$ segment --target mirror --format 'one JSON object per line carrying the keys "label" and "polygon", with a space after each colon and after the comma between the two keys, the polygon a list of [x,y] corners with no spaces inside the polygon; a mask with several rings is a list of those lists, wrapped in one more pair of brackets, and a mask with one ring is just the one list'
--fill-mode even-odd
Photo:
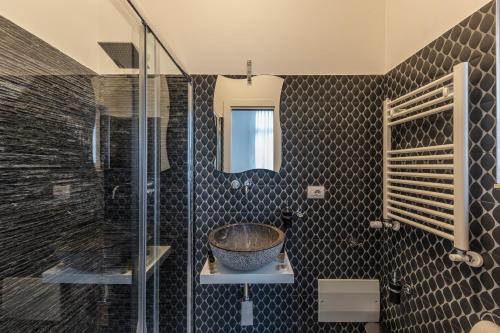
{"label": "mirror", "polygon": [[281,133],[279,111],[279,103],[283,79],[274,76],[267,75],[254,77],[250,86],[246,80],[232,79],[219,76],[217,82],[214,97],[214,111],[217,129],[217,138],[216,169],[228,173],[238,173],[255,169],[264,169],[278,172],[281,165]]}

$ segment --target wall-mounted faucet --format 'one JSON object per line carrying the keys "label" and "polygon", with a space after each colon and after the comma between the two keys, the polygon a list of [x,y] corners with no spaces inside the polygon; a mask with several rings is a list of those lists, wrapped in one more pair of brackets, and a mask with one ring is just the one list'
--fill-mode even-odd
{"label": "wall-mounted faucet", "polygon": [[[243,184],[243,190],[245,194],[245,195],[249,192],[250,188],[254,185],[252,181],[249,179],[247,179]],[[240,181],[236,179],[231,182],[231,188],[235,190],[236,190],[242,187],[242,185]]]}
{"label": "wall-mounted faucet", "polygon": [[235,190],[239,189],[241,186],[241,182],[239,180],[235,179],[236,180],[231,181],[231,188]]}
{"label": "wall-mounted faucet", "polygon": [[253,182],[251,180],[247,179],[244,183],[244,191],[245,195],[248,194],[249,189],[253,186]]}

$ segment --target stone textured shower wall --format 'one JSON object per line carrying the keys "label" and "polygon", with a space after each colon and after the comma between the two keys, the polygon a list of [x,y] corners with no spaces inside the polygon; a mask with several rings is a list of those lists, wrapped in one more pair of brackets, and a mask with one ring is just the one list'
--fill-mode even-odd
{"label": "stone textured shower wall", "polygon": [[[483,268],[471,268],[465,264],[451,263],[447,256],[452,250],[452,243],[405,225],[399,232],[386,232],[383,237],[382,278],[386,281],[392,271],[396,271],[407,283],[414,287],[414,296],[404,297],[401,305],[393,305],[387,302],[385,289],[382,322],[395,333],[410,332],[414,333],[427,332],[452,333],[467,332],[479,319],[481,314],[490,311],[500,316],[500,190],[493,190],[495,179],[495,135],[496,111],[495,6],[493,1],[447,32],[388,73],[385,78],[386,82],[385,90],[387,98],[394,98],[450,72],[455,64],[466,61],[470,63],[469,110],[470,226],[471,250],[481,253],[485,261]],[[422,143],[440,144],[450,142],[452,132],[451,113],[433,117],[416,125],[411,123],[392,132],[400,139],[395,144],[402,148],[406,146],[417,146]]]}
{"label": "stone textured shower wall", "polygon": [[[381,119],[383,77],[379,76],[285,76],[280,108],[283,162],[279,173],[261,170],[230,175],[214,170],[215,146],[215,125],[212,107],[216,76],[212,75],[194,76],[195,148],[195,202],[194,213],[195,242],[194,255],[195,296],[194,323],[196,332],[344,332],[349,333],[364,332],[361,324],[317,323],[317,278],[378,278],[380,270],[379,261],[379,232],[368,229],[369,221],[381,215]],[[305,211],[304,217],[296,221],[287,236],[286,246],[295,274],[295,283],[291,285],[252,285],[255,319],[253,327],[240,327],[239,320],[241,286],[203,286],[199,284],[199,273],[206,258],[208,232],[220,225],[247,221],[281,226],[280,211],[288,205]],[[327,188],[325,200],[307,200],[306,194],[307,185],[323,185]],[[229,183],[235,179],[243,181],[250,178],[254,184],[246,198],[241,190],[232,190]],[[349,237],[358,240],[362,245],[356,249],[348,246]]]}
{"label": "stone textured shower wall", "polygon": [[[101,295],[97,286],[81,285],[58,285],[44,284],[40,278],[41,273],[57,264],[64,254],[61,250],[69,246],[77,246],[89,249],[99,247],[103,214],[103,203],[102,174],[96,171],[92,159],[92,130],[94,126],[96,106],[91,80],[94,73],[6,19],[0,16],[0,209],[0,303],[0,332],[96,332],[97,310],[95,305]],[[57,194],[57,186],[69,186],[70,194]],[[97,259],[92,264],[101,264]]]}
{"label": "stone textured shower wall", "polygon": [[[136,137],[131,115],[138,113],[138,75],[99,76],[28,32],[0,16],[0,211],[0,332],[135,332],[135,299],[133,286],[109,284],[107,302],[103,304],[104,287],[99,285],[45,284],[40,279],[41,273],[59,263],[58,249],[69,244],[77,244],[87,249],[98,244],[100,251],[88,255],[89,263],[105,268],[109,266],[126,266],[135,248],[136,220],[135,196],[133,192]],[[161,332],[185,332],[187,323],[187,109],[187,81],[179,76],[163,76],[169,91],[170,104],[161,104],[161,110],[169,113],[166,143],[170,168],[160,173],[160,243],[172,246],[173,252],[160,268],[159,313]],[[94,161],[93,132],[95,126],[96,112],[100,112],[100,168],[96,168]],[[70,185],[70,195],[55,195],[52,188],[58,185]],[[103,305],[107,306],[107,320],[101,321]],[[32,303],[36,292],[42,301]],[[119,186],[112,199],[114,186]],[[151,129],[155,120],[149,119]]]}

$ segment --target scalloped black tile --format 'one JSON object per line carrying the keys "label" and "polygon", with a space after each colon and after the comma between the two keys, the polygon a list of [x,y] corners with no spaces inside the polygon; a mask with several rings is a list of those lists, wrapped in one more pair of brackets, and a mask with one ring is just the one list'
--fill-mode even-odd
{"label": "scalloped black tile", "polygon": [[[493,191],[495,164],[495,106],[496,102],[495,53],[495,4],[491,2],[392,70],[386,76],[386,97],[393,98],[450,72],[454,64],[465,61],[470,62],[470,119],[469,123],[470,175],[470,208],[471,248],[483,254],[486,263],[483,268],[477,269],[451,263],[447,256],[453,247],[450,242],[406,226],[399,232],[390,234],[384,233],[382,265],[384,279],[388,279],[391,271],[395,270],[415,288],[415,296],[404,299],[401,305],[388,304],[387,291],[383,290],[383,308],[382,321],[393,333],[420,332],[436,332],[449,333],[468,332],[473,324],[477,322],[481,313],[487,311],[500,312],[500,290],[498,284],[500,231],[499,202]],[[419,128],[410,124],[401,128],[396,133],[399,147],[450,142],[452,125],[450,114],[433,117],[430,122],[420,122]]]}
{"label": "scalloped black tile", "polygon": [[[215,147],[214,127],[212,105],[216,75],[194,76],[195,126],[195,198],[195,312],[194,324],[197,332],[361,332],[362,325],[317,323],[317,278],[376,278],[378,274],[379,233],[368,229],[369,220],[380,216],[381,166],[381,113],[383,80],[381,76],[285,76],[280,109],[283,138],[283,165],[278,173],[260,170],[231,175],[213,170]],[[201,269],[207,250],[207,233],[213,228],[223,224],[245,221],[280,225],[280,210],[288,204],[305,211],[305,216],[289,230],[287,246],[296,274],[296,283],[288,286],[253,286],[255,309],[255,326],[243,328],[239,324],[240,288],[223,286],[199,286],[197,274]],[[306,200],[306,185],[325,185],[327,192],[325,200]],[[241,191],[230,190],[230,182],[234,179],[243,180],[251,178],[255,185],[245,198]],[[360,249],[349,249],[346,240],[349,236],[364,242]]]}

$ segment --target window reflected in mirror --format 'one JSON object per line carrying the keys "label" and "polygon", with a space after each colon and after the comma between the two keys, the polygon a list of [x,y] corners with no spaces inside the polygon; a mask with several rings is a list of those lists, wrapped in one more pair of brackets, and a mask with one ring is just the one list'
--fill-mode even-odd
{"label": "window reflected in mirror", "polygon": [[274,166],[274,148],[273,115],[273,109],[238,109],[231,110],[231,120],[230,165],[230,173],[242,172],[251,169],[267,169],[272,170]]}
{"label": "window reflected in mirror", "polygon": [[282,147],[280,116],[280,99],[283,83],[283,78],[270,75],[253,76],[252,85],[248,84],[246,79],[233,79],[222,76],[218,76],[214,94],[214,110],[216,155],[214,161],[216,170],[228,173],[239,173],[251,170],[266,170],[280,172],[282,157]]}

